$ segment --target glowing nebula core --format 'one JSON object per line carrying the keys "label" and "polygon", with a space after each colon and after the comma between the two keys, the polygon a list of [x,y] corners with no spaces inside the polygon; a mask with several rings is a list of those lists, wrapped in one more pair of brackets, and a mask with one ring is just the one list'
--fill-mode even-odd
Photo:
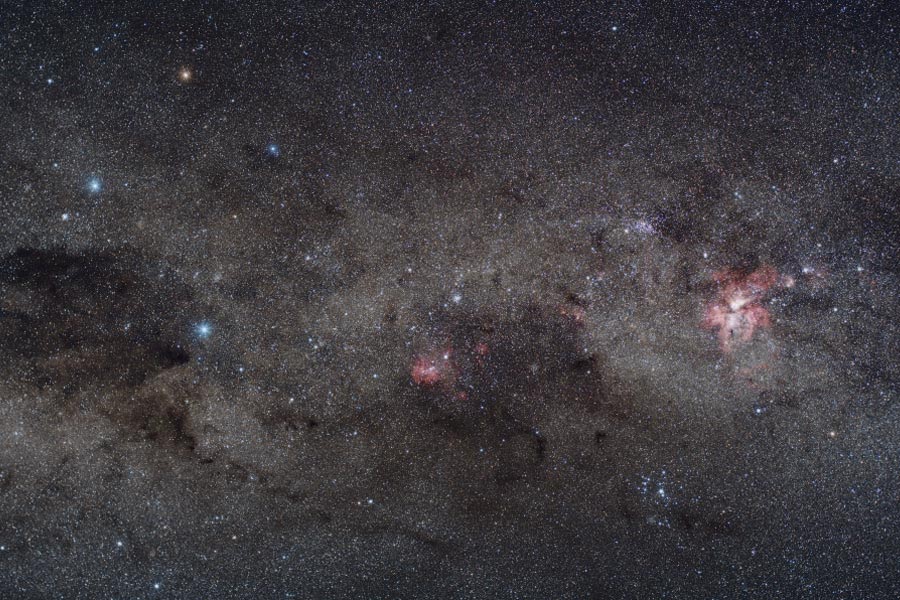
{"label": "glowing nebula core", "polygon": [[772,323],[771,313],[762,303],[772,288],[781,283],[787,285],[786,281],[773,266],[764,265],[749,273],[745,271],[729,268],[718,271],[713,276],[713,280],[717,283],[719,290],[714,300],[707,305],[702,322],[704,328],[717,330],[720,349],[728,355],[738,346],[749,342],[758,328],[770,328]]}

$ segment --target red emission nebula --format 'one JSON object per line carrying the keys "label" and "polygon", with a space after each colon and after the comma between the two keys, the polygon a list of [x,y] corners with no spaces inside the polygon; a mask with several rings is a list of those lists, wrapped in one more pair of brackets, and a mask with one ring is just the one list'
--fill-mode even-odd
{"label": "red emission nebula", "polygon": [[775,285],[789,287],[793,284],[791,278],[781,276],[775,268],[768,265],[764,265],[751,272],[730,268],[723,269],[712,275],[719,288],[716,297],[707,305],[702,322],[704,328],[717,330],[720,349],[727,354],[731,353],[735,347],[750,341],[758,328],[770,328],[772,320],[769,311],[762,303]]}
{"label": "red emission nebula", "polygon": [[447,348],[446,349],[420,355],[416,358],[412,366],[411,373],[412,378],[417,385],[433,386],[443,382],[451,382],[455,379],[456,373],[456,369],[451,359],[453,349]]}

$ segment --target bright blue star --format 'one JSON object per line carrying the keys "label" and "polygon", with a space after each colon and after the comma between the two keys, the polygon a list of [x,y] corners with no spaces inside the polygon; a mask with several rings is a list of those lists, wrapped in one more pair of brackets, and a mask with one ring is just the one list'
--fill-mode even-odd
{"label": "bright blue star", "polygon": [[88,190],[93,193],[97,193],[101,191],[102,187],[102,183],[100,179],[96,177],[91,177],[87,183]]}
{"label": "bright blue star", "polygon": [[280,147],[276,144],[270,144],[267,148],[267,153],[271,156],[275,158],[280,157]]}
{"label": "bright blue star", "polygon": [[199,339],[204,339],[208,338],[211,334],[213,329],[211,323],[204,321],[197,324],[194,329],[195,333]]}

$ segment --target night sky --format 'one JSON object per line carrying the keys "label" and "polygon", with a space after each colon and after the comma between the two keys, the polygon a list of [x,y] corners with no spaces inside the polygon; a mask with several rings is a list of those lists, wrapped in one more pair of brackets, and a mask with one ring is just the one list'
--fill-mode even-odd
{"label": "night sky", "polygon": [[728,599],[891,599],[900,597],[900,13],[893,2],[111,2],[21,1],[0,3],[0,599]]}

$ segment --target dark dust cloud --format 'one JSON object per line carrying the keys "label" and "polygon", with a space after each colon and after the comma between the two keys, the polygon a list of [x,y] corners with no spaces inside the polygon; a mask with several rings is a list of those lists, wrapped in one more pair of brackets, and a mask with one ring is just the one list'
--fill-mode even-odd
{"label": "dark dust cloud", "polygon": [[648,598],[885,599],[900,597],[900,298],[900,56],[900,18],[891,2],[104,2],[6,2],[0,10],[0,597],[13,599],[186,598],[644,599]]}

